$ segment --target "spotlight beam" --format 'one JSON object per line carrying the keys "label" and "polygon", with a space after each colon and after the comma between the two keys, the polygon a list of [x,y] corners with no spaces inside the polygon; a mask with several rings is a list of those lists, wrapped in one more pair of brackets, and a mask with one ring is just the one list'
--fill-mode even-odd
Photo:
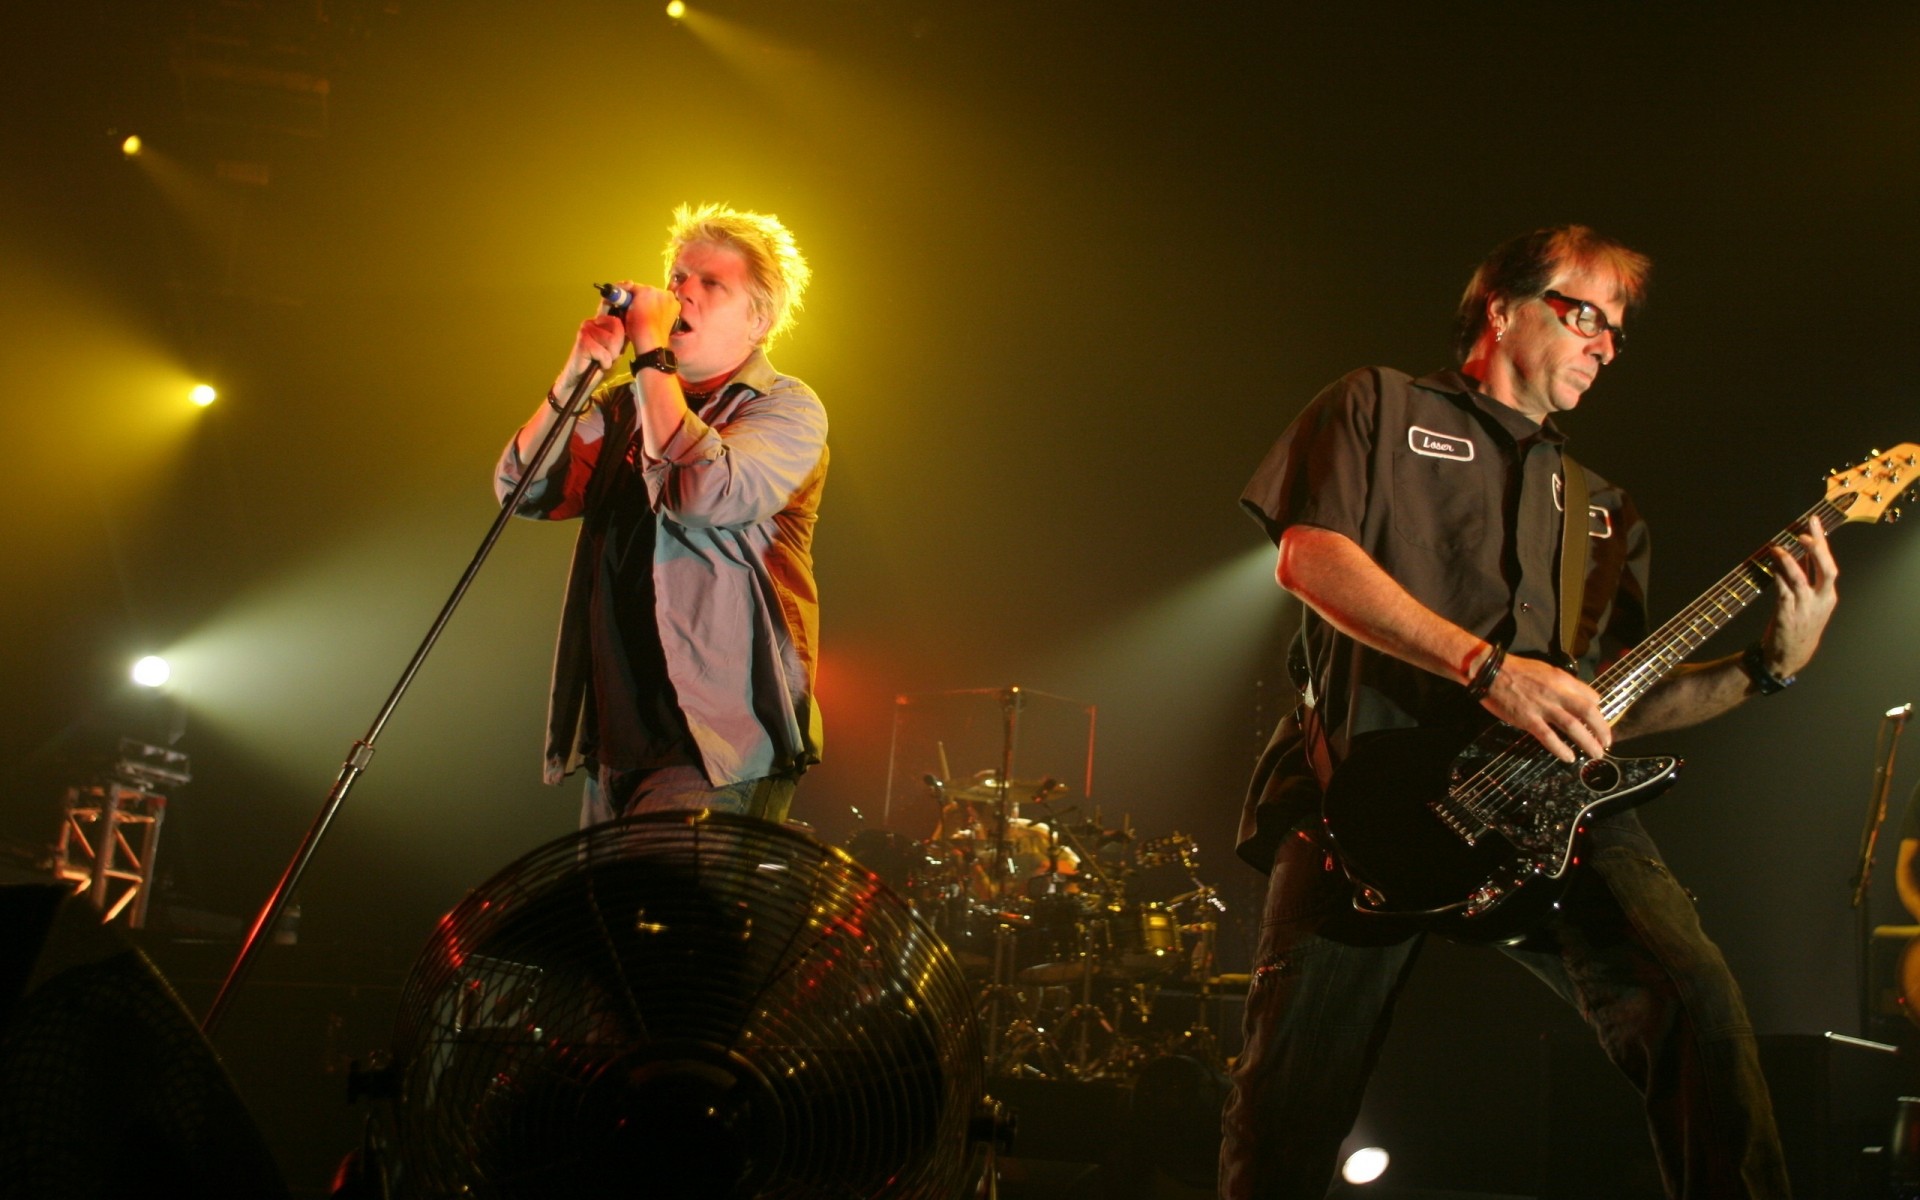
{"label": "spotlight beam", "polygon": [[[202,1021],[202,1032],[211,1036],[268,939],[266,934],[274,928],[350,789],[370,764],[378,737],[428,656],[539,472],[529,468],[504,501],[477,550],[364,736],[353,744],[315,818],[249,930],[241,948]],[[563,436],[568,434],[603,372],[597,368],[585,371],[565,405],[570,418],[556,421],[528,462],[535,464],[546,463]]]}

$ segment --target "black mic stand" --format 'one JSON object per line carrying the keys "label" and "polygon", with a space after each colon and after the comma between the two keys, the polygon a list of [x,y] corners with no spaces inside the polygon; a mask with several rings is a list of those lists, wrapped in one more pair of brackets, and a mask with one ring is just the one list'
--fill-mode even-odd
{"label": "black mic stand", "polygon": [[1879,832],[1886,816],[1888,795],[1898,741],[1913,707],[1910,703],[1889,710],[1884,714],[1876,740],[1876,758],[1870,796],[1861,841],[1859,866],[1851,882],[1853,893],[1851,902],[1857,917],[1859,1020],[1860,1037],[1871,1037],[1873,998],[1870,993],[1873,934],[1869,902],[1872,872]]}
{"label": "black mic stand", "polygon": [[530,487],[557,444],[583,412],[594,385],[604,372],[594,365],[581,375],[565,405],[565,413],[555,421],[497,514],[477,550],[364,736],[354,743],[316,817],[274,889],[254,921],[235,960],[202,1021],[202,1032],[211,1036],[297,886],[311,858],[351,788],[370,763],[376,741]]}

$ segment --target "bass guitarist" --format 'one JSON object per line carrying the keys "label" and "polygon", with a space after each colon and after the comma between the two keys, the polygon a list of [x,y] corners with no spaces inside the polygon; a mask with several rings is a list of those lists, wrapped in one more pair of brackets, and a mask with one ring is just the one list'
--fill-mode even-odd
{"label": "bass guitarist", "polygon": [[[1473,275],[1459,308],[1455,350],[1461,367],[1416,379],[1382,367],[1353,372],[1319,394],[1272,447],[1241,500],[1279,547],[1277,582],[1305,604],[1292,658],[1305,703],[1276,733],[1249,791],[1240,852],[1271,878],[1239,1058],[1223,1119],[1220,1195],[1231,1200],[1318,1200],[1326,1194],[1400,990],[1426,932],[1398,918],[1355,912],[1353,887],[1321,833],[1320,791],[1363,736],[1381,730],[1461,726],[1490,715],[1529,734],[1561,761],[1600,756],[1619,739],[1692,725],[1784,687],[1809,663],[1836,602],[1836,567],[1817,519],[1802,533],[1804,563],[1783,549],[1773,554],[1774,611],[1762,637],[1743,654],[1674,670],[1612,727],[1587,679],[1647,634],[1648,533],[1626,494],[1570,459],[1555,415],[1572,411],[1622,347],[1648,278],[1648,258],[1579,225],[1525,233],[1494,250]],[[1641,1092],[1669,1197],[1788,1197],[1782,1152],[1746,1009],[1729,969],[1635,815],[1628,810],[1594,822],[1588,854],[1559,905],[1521,941],[1501,947],[1582,1013],[1612,1060]]]}

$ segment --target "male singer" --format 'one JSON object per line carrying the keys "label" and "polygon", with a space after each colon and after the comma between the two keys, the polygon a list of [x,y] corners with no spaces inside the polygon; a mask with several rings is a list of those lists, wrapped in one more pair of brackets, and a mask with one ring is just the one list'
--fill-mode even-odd
{"label": "male singer", "polygon": [[623,314],[601,309],[583,324],[550,393],[506,448],[495,475],[502,502],[584,378],[631,352],[630,368],[597,388],[591,406],[536,474],[517,515],[546,520],[581,518],[556,647],[545,749],[545,781],[552,783],[585,766],[581,827],[639,812],[700,807],[784,821],[799,776],[820,757],[821,727],[814,695],[819,610],[810,549],[828,461],[826,410],[804,382],[775,372],[764,351],[792,322],[811,273],[791,234],[776,217],[711,205],[677,209],[666,249],[666,288],[620,283],[631,299]]}

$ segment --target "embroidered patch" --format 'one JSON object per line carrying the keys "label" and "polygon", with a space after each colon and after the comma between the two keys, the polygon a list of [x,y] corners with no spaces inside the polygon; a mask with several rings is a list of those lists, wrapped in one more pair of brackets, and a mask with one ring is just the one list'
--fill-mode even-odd
{"label": "embroidered patch", "polygon": [[1475,447],[1468,438],[1445,434],[1411,425],[1408,432],[1409,447],[1416,453],[1424,456],[1444,458],[1464,462],[1474,461]]}
{"label": "embroidered patch", "polygon": [[[1599,505],[1590,505],[1588,509],[1589,533],[1591,537],[1604,540],[1613,537],[1613,530],[1610,511]],[[1553,478],[1553,499],[1556,511],[1564,513],[1565,509],[1564,492],[1564,476],[1557,472]]]}

